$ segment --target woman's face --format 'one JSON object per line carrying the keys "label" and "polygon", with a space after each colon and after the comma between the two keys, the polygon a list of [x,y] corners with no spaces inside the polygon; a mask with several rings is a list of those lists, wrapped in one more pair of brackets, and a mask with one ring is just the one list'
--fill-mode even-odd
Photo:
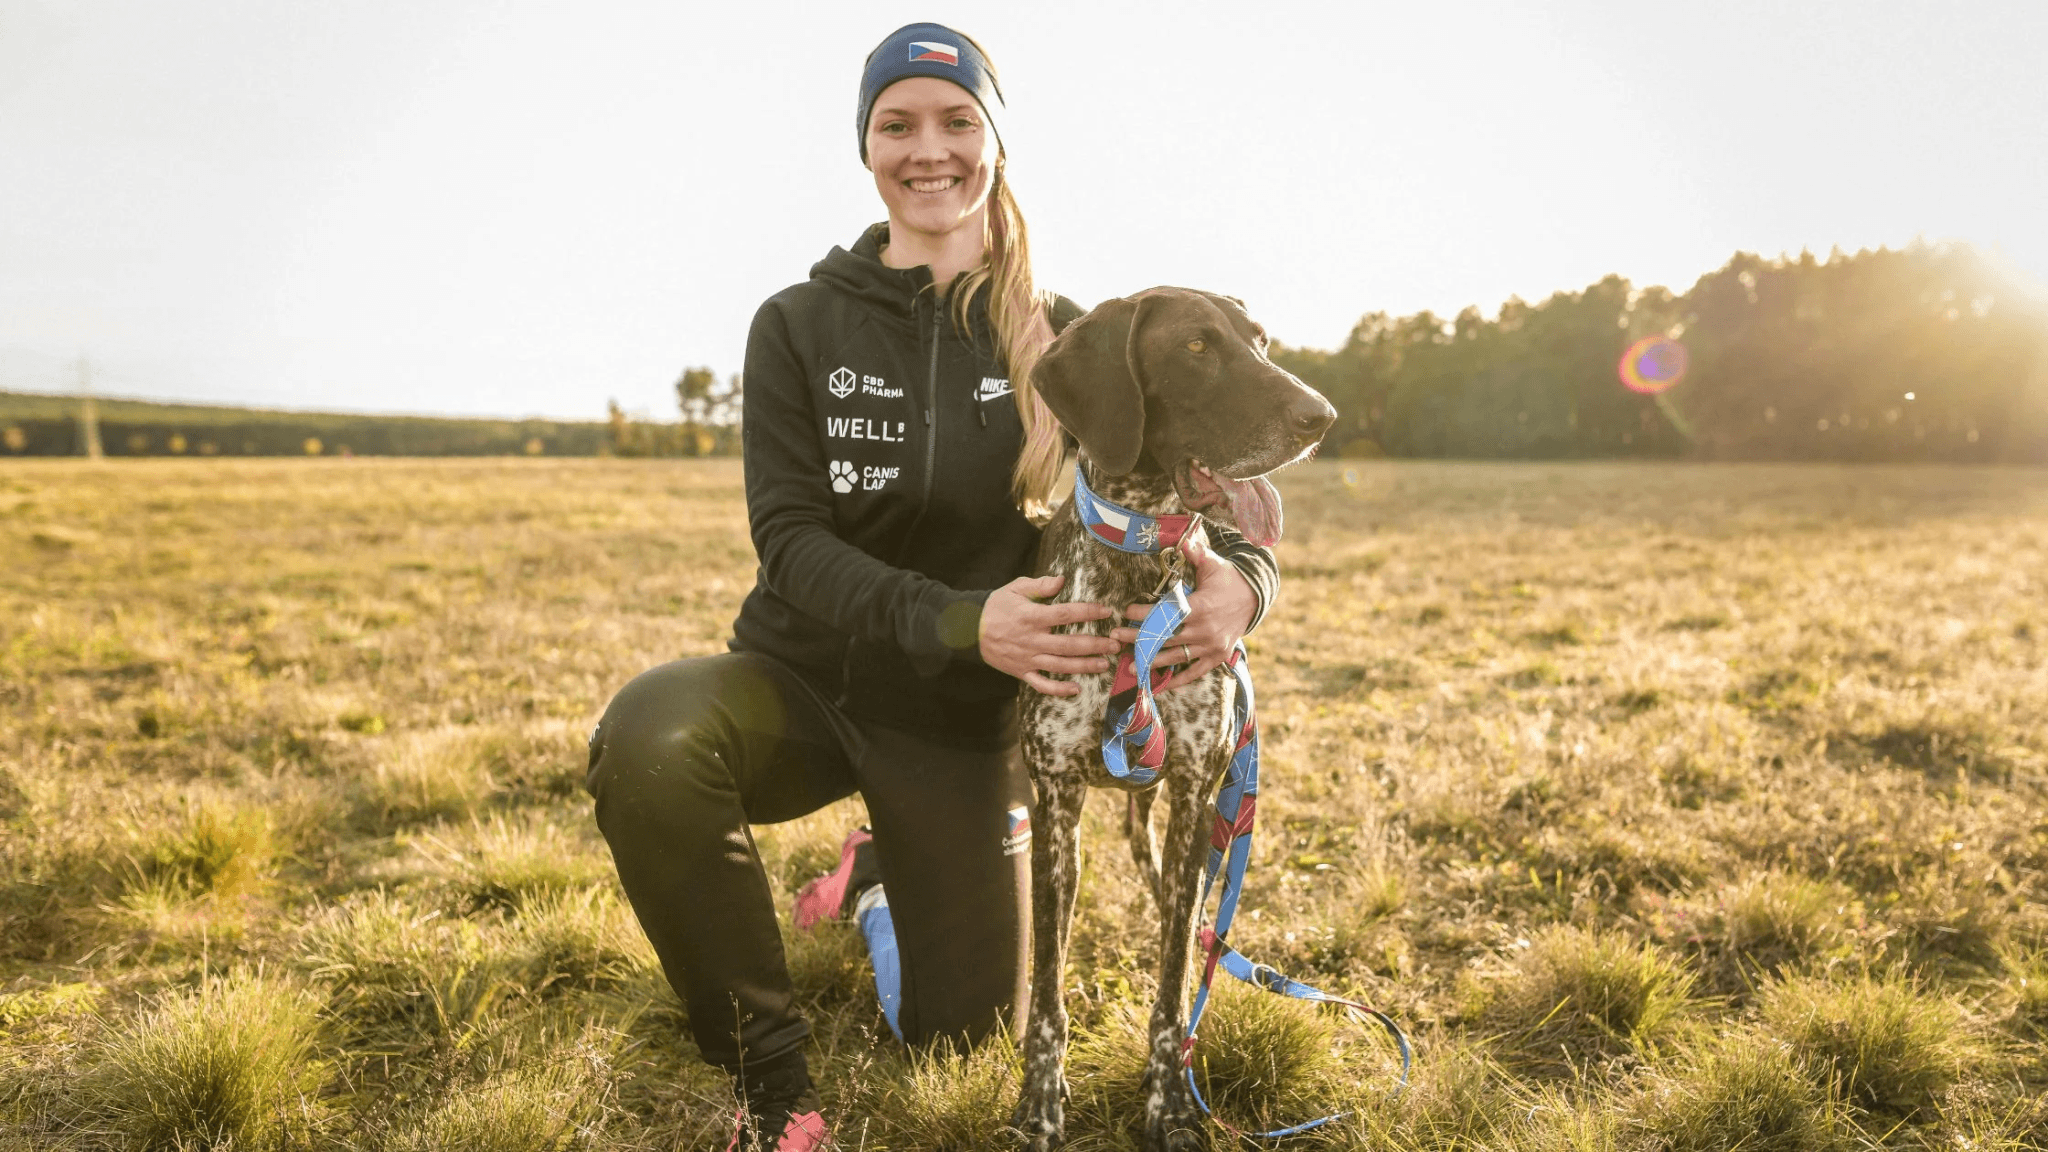
{"label": "woman's face", "polygon": [[943,236],[970,224],[978,234],[998,155],[997,142],[976,99],[960,86],[936,77],[910,77],[888,86],[877,99],[869,119],[866,141],[869,166],[893,224],[935,237]]}

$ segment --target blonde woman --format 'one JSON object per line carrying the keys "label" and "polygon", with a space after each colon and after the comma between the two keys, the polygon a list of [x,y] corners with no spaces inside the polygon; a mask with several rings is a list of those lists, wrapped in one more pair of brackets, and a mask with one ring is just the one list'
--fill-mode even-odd
{"label": "blonde woman", "polygon": [[[1106,618],[1125,606],[1042,603],[1059,581],[1029,579],[1041,514],[1066,463],[1067,440],[1029,384],[1031,366],[1079,307],[1034,285],[1024,219],[1008,184],[996,118],[1004,109],[994,69],[972,39],[938,24],[912,24],[888,36],[865,62],[857,118],[859,146],[888,216],[760,307],[748,340],[743,414],[746,497],[759,570],[725,654],[666,663],[637,677],[617,694],[592,736],[589,787],[627,894],[688,1014],[701,1054],[733,1074],[740,1106],[734,1145],[802,1152],[830,1143],[802,1047],[809,1025],[794,1009],[770,889],[747,828],[803,815],[859,791],[873,826],[848,835],[838,868],[799,895],[796,923],[852,917],[867,937],[886,1021],[907,1042],[983,1037],[1023,1002],[1030,789],[1015,752],[1014,705],[1019,681],[1052,695],[1077,691],[1046,674],[1105,675],[1131,628],[1103,637],[1055,634],[1057,625]],[[1205,651],[1228,651],[1270,602],[1278,577],[1270,554],[1213,525],[1220,555],[1203,560],[1186,635]]]}

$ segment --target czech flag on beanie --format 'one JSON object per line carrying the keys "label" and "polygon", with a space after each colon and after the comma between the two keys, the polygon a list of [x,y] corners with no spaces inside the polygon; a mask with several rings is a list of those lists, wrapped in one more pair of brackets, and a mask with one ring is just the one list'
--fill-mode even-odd
{"label": "czech flag on beanie", "polygon": [[943,43],[920,41],[914,41],[909,44],[909,58],[910,62],[929,61],[958,66],[959,61],[958,46]]}

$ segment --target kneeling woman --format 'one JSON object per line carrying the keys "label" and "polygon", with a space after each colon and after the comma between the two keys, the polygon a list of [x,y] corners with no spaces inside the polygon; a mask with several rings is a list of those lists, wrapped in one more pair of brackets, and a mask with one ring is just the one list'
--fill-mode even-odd
{"label": "kneeling woman", "polygon": [[[677,661],[644,672],[618,692],[591,738],[589,788],[626,892],[688,1014],[701,1053],[734,1074],[741,1103],[738,1145],[798,1151],[824,1146],[827,1131],[801,1048],[809,1026],[793,1007],[771,892],[748,827],[798,817],[859,791],[873,825],[848,837],[839,870],[799,898],[798,923],[858,914],[867,933],[888,1023],[907,1042],[983,1037],[1023,1003],[1030,791],[1015,750],[1014,705],[1019,680],[1044,693],[1076,691],[1044,674],[1103,674],[1131,628],[1100,637],[1053,634],[1057,625],[1111,617],[1126,606],[1038,603],[1060,584],[1028,578],[1039,534],[1025,510],[1042,511],[1066,463],[1062,432],[1028,383],[1032,364],[1079,307],[1038,291],[994,118],[1003,110],[994,70],[974,41],[942,25],[915,24],[896,31],[868,57],[860,88],[857,137],[888,217],[759,308],[747,343],[743,436],[748,514],[760,567],[725,654]],[[1277,577],[1271,554],[1213,526],[1220,556],[1203,558],[1183,639],[1199,673],[1226,655],[1272,599]]]}

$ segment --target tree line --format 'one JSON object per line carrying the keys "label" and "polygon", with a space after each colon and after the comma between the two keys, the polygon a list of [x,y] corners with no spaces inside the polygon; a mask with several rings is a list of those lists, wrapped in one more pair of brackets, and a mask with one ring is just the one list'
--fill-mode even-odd
{"label": "tree line", "polygon": [[[1272,358],[1330,397],[1341,415],[1325,442],[1340,455],[1483,458],[1677,457],[1736,460],[1934,461],[2048,463],[2048,309],[2039,293],[1967,246],[1915,244],[1906,248],[1768,260],[1743,252],[1678,296],[1659,286],[1637,290],[1618,275],[1532,305],[1512,298],[1490,319],[1472,307],[1447,320],[1426,311],[1402,317],[1370,312],[1336,351],[1276,346]],[[1624,387],[1617,372],[1626,349],[1648,336],[1669,336],[1685,348],[1688,370],[1665,391],[1644,394]]]}
{"label": "tree line", "polygon": [[[107,456],[482,456],[515,455],[594,456],[605,450],[607,429],[598,422],[395,416],[301,412],[102,398],[93,403],[99,439]],[[82,399],[75,395],[0,392],[0,456],[84,456],[88,442]]]}
{"label": "tree line", "polygon": [[626,414],[614,400],[607,400],[608,452],[613,455],[627,457],[683,457],[739,455],[743,377],[736,373],[722,380],[708,367],[685,368],[674,385],[680,418],[676,423],[640,420]]}
{"label": "tree line", "polygon": [[[1474,306],[1455,315],[1368,313],[1335,351],[1274,344],[1272,358],[1330,397],[1340,414],[1324,449],[1336,455],[1521,459],[1635,457],[1708,459],[2048,463],[2048,303],[2041,292],[1966,245],[1918,245],[1772,259],[1742,252],[1680,294],[1614,277],[1531,304],[1512,298],[1490,319]],[[675,381],[677,421],[636,418],[611,401],[603,423],[324,415],[120,401],[102,401],[102,439],[109,454],[288,455],[292,454],[721,456],[739,454],[743,379],[692,366]],[[75,397],[0,393],[0,454],[69,455],[83,450]],[[1618,372],[1625,350],[1651,336],[1683,347],[1686,372],[1661,392],[1625,388]]]}

